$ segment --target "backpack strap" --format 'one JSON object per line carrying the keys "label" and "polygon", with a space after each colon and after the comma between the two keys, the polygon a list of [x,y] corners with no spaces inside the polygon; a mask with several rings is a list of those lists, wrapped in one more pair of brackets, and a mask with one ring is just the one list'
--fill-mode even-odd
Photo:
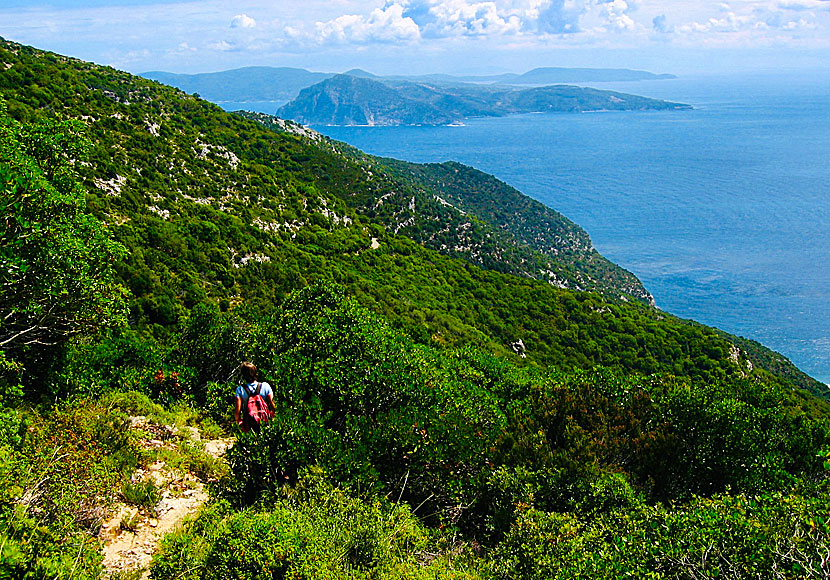
{"label": "backpack strap", "polygon": [[261,383],[259,382],[255,382],[256,386],[256,390],[254,392],[250,389],[248,384],[244,384],[243,386],[245,391],[248,395],[250,397],[254,396],[259,395],[259,394],[261,387]]}

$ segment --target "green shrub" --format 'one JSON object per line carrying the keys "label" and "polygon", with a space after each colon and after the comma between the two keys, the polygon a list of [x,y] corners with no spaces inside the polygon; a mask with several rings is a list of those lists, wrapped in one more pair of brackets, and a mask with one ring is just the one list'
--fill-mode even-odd
{"label": "green shrub", "polygon": [[[276,577],[315,579],[338,578],[470,578],[470,574],[455,571],[456,559],[444,550],[411,514],[405,506],[396,506],[380,499],[358,499],[330,485],[321,473],[313,471],[298,480],[297,486],[282,490],[280,499],[261,510],[250,509],[230,513],[220,505],[204,509],[199,517],[180,532],[167,537],[151,565],[151,575],[156,580],[237,578],[247,580],[269,579]],[[432,554],[430,563],[419,560],[417,554]]]}
{"label": "green shrub", "polygon": [[239,364],[248,358],[250,335],[246,323],[229,313],[221,312],[214,304],[202,303],[195,306],[185,321],[181,332],[177,337],[173,359],[185,368],[192,369],[194,373],[184,390],[200,406],[211,405],[206,386],[211,382],[225,384],[235,379]]}
{"label": "green shrub", "polygon": [[607,512],[591,519],[582,520],[571,514],[548,513],[532,510],[523,512],[500,545],[492,552],[492,578],[552,579],[567,580],[598,578],[662,578],[671,579],[718,578],[746,579],[753,578],[788,579],[825,578],[830,570],[826,556],[830,547],[830,528],[827,509],[829,497],[826,492],[815,498],[774,494],[753,497],[724,495],[711,498],[698,498],[688,504],[671,507],[651,507],[636,503],[627,509]]}
{"label": "green shrub", "polygon": [[52,528],[40,524],[34,519],[26,515],[23,509],[19,507],[12,516],[0,524],[0,578],[7,578],[19,580],[39,580],[43,579],[58,580],[97,580],[102,572],[100,544],[94,537],[80,533],[75,533],[64,536]]}
{"label": "green shrub", "polygon": [[161,495],[157,487],[153,481],[147,480],[148,481],[138,482],[125,481],[122,486],[121,491],[122,497],[126,503],[142,508],[148,511],[152,512],[160,500]]}

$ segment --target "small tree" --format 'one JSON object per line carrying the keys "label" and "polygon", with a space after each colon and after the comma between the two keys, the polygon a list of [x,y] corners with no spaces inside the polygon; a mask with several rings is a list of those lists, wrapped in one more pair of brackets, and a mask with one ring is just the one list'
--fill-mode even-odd
{"label": "small tree", "polygon": [[125,290],[114,281],[114,263],[126,250],[115,242],[101,222],[85,212],[85,192],[72,168],[75,160],[82,158],[87,146],[82,134],[83,124],[77,121],[59,121],[52,119],[32,124],[20,124],[8,116],[4,102],[0,102],[0,351],[12,352],[28,345],[56,345],[77,334],[92,332],[102,327],[123,324],[126,319]]}

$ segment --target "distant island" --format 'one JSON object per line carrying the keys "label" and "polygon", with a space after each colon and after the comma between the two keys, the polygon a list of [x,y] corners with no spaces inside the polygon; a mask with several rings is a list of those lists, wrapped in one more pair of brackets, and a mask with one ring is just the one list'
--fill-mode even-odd
{"label": "distant island", "polygon": [[[141,76],[178,88],[190,94],[197,93],[204,98],[216,102],[277,101],[287,102],[297,97],[301,90],[337,75],[329,72],[313,72],[305,69],[286,67],[253,66],[217,72],[192,74],[182,74],[160,71],[143,72]],[[543,85],[597,82],[616,82],[671,79],[676,77],[670,74],[655,74],[647,71],[624,69],[541,67],[520,74],[510,73],[494,75],[460,75],[435,74],[415,76],[398,75],[382,77],[360,69],[352,69],[343,74],[377,80],[450,83],[468,83],[514,85]]]}
{"label": "distant island", "polygon": [[[610,82],[620,82],[676,79],[676,75],[668,74],[657,74],[645,71],[625,69],[587,68],[539,67],[522,74],[509,73],[497,75],[478,76],[428,75],[417,77],[409,77],[407,80],[458,82],[486,83],[514,85],[546,85],[567,83]],[[354,74],[350,72],[345,74]]]}
{"label": "distant island", "polygon": [[190,94],[197,93],[203,98],[216,102],[277,101],[286,102],[296,97],[300,90],[333,76],[331,73],[312,72],[304,69],[284,67],[246,67],[220,72],[193,74],[179,74],[160,71],[144,72],[141,76],[182,90]]}
{"label": "distant island", "polygon": [[514,87],[461,83],[454,84],[402,81],[382,81],[364,77],[343,74],[335,76],[302,90],[297,98],[279,109],[278,116],[311,125],[359,125],[382,126],[417,125],[448,125],[473,117],[495,117],[515,114],[545,112],[579,112],[617,110],[668,110],[691,109],[688,105],[610,91],[567,85],[557,85],[518,89]]}

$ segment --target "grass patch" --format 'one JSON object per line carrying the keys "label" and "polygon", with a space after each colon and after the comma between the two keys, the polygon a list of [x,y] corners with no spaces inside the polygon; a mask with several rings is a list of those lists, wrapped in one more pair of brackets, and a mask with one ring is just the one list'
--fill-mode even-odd
{"label": "grass patch", "polygon": [[121,490],[121,495],[126,503],[142,508],[151,512],[161,499],[161,495],[154,482],[150,480],[142,482],[134,483],[130,481],[125,481]]}

